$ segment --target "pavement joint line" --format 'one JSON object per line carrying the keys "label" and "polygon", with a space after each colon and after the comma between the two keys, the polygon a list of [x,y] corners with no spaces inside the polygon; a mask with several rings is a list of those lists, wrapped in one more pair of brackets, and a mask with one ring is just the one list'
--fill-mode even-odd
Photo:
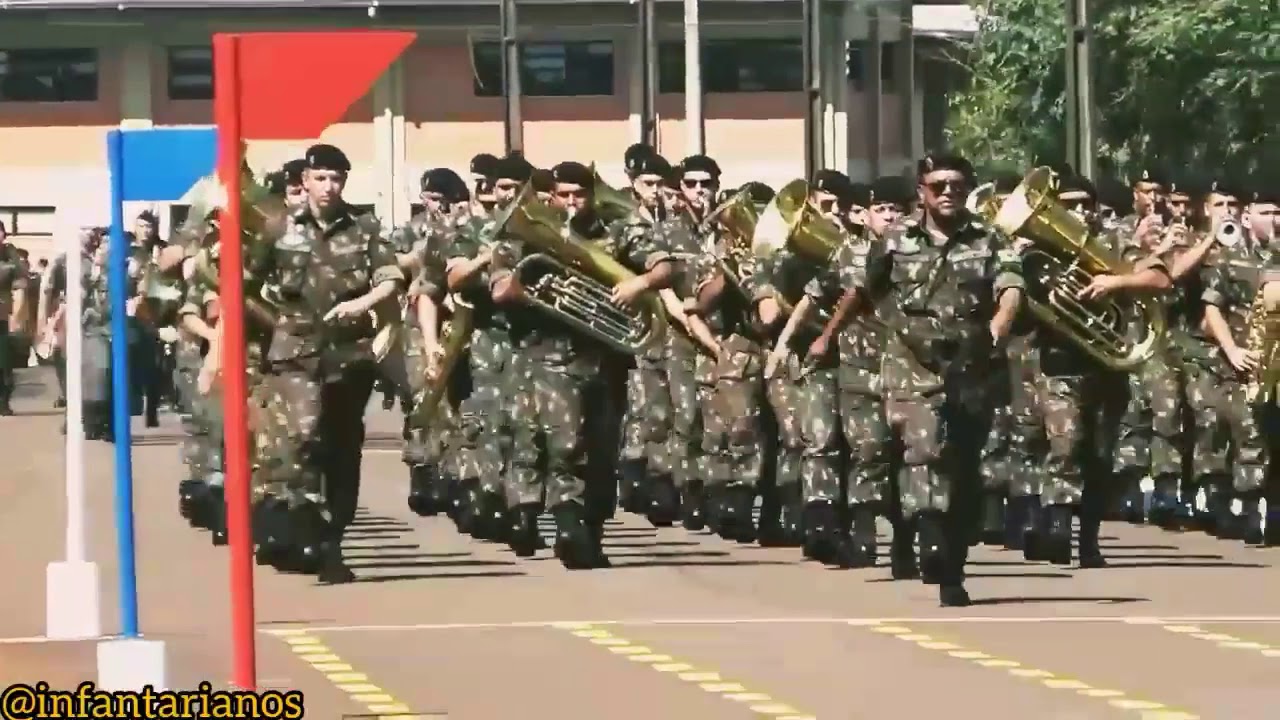
{"label": "pavement joint line", "polygon": [[956,643],[937,639],[927,634],[919,633],[900,622],[894,625],[882,625],[870,629],[875,632],[909,642],[923,649],[944,652],[952,658],[968,660],[981,667],[1005,670],[1010,676],[1039,682],[1042,686],[1052,690],[1071,691],[1079,695],[1104,701],[1113,708],[1138,714],[1141,720],[1199,720],[1198,716],[1171,707],[1159,702],[1132,697],[1120,690],[1096,688],[1081,680],[1057,674],[1047,670],[1026,666],[1017,661],[994,657],[984,652],[967,649]]}
{"label": "pavement joint line", "polygon": [[1182,636],[1213,643],[1223,649],[1256,651],[1264,657],[1272,658],[1280,657],[1280,646],[1275,646],[1238,637],[1230,634],[1215,632],[1205,629],[1198,625],[1182,624],[1166,624],[1159,627],[1167,631]]}
{"label": "pavement joint line", "polygon": [[[816,720],[816,718],[778,700],[767,693],[755,692],[737,680],[723,677],[719,672],[700,669],[688,663],[675,660],[669,655],[652,653],[649,647],[635,645],[629,640],[617,636],[601,627],[571,629],[571,635],[588,640],[593,644],[607,647],[613,654],[620,654],[634,662],[645,662],[654,670],[693,685],[703,691],[730,701],[749,705],[749,709],[755,714],[781,720]],[[638,652],[631,654],[625,653],[624,648],[635,647]]]}
{"label": "pavement joint line", "polygon": [[[1092,616],[964,616],[907,618],[831,617],[650,618],[532,621],[383,624],[337,625],[308,625],[302,628],[276,629],[259,629],[262,633],[283,637],[296,637],[300,635],[351,632],[388,632],[498,629],[531,629],[588,630],[605,626],[643,626],[813,624],[831,624],[876,627],[899,625],[1090,623],[1119,623],[1140,625],[1193,624],[1280,624],[1280,616],[1185,616],[1162,618],[1106,615]],[[44,638],[0,638],[0,644],[55,642]]]}
{"label": "pavement joint line", "polygon": [[321,639],[306,631],[294,628],[287,631],[272,631],[268,633],[281,639],[295,652],[295,656],[303,660],[320,673],[339,690],[345,693],[353,702],[365,706],[369,712],[383,720],[413,720],[421,718],[440,717],[436,715],[415,713],[380,686],[373,684],[367,674],[359,672],[324,645]]}

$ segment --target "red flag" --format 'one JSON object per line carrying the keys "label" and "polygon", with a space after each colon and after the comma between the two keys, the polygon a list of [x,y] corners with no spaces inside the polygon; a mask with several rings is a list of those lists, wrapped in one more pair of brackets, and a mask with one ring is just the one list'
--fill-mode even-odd
{"label": "red flag", "polygon": [[[417,33],[394,31],[358,31],[252,33],[235,35],[238,48],[241,137],[247,140],[278,140],[315,138],[337,121],[371,86],[398,56],[414,42]],[[302,72],[292,72],[297,66]]]}

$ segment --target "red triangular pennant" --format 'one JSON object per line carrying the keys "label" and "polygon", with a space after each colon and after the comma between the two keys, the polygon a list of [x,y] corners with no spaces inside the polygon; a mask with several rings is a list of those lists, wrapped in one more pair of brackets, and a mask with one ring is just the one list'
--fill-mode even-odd
{"label": "red triangular pennant", "polygon": [[[280,140],[314,138],[340,119],[356,100],[363,96],[386,69],[417,38],[414,32],[356,30],[351,31],[251,33],[229,35],[237,46],[240,120],[240,136],[247,140]],[[219,67],[218,54],[227,51],[229,43],[214,36],[215,67]],[[297,67],[300,63],[304,69],[302,73],[282,74],[284,68]],[[215,97],[215,107],[226,100]],[[226,86],[215,83],[215,89]]]}

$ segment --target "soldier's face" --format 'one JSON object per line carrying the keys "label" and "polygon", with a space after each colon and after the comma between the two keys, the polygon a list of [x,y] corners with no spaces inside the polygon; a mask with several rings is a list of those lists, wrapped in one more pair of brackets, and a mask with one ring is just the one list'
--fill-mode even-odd
{"label": "soldier's face", "polygon": [[637,197],[644,206],[651,209],[656,207],[660,200],[661,177],[657,175],[649,174],[638,176],[632,183],[632,188]]}
{"label": "soldier's face", "polygon": [[817,190],[812,193],[811,201],[823,216],[833,219],[838,219],[838,214],[837,199],[835,194],[822,190]]}
{"label": "soldier's face", "polygon": [[134,233],[139,240],[144,241],[152,238],[156,236],[156,228],[152,223],[144,219],[140,218],[135,221]]}
{"label": "soldier's face", "polygon": [[1247,219],[1250,230],[1254,237],[1258,240],[1265,243],[1274,243],[1277,239],[1277,234],[1280,234],[1280,205],[1273,203],[1253,203],[1250,207]]}
{"label": "soldier's face", "polygon": [[1156,183],[1146,182],[1138,182],[1133,188],[1133,202],[1135,211],[1141,216],[1153,210],[1160,203],[1164,201],[1164,190],[1162,186]]}
{"label": "soldier's face", "polygon": [[867,220],[866,224],[877,237],[881,237],[887,228],[903,216],[903,209],[899,205],[892,203],[875,203],[866,213]]}
{"label": "soldier's face", "polygon": [[1206,216],[1215,222],[1227,219],[1239,219],[1241,208],[1241,202],[1235,195],[1212,193],[1206,203]]}
{"label": "soldier's face", "polygon": [[496,204],[500,206],[505,206],[515,199],[521,184],[518,180],[502,178],[495,181],[493,194]]}
{"label": "soldier's face", "polygon": [[422,192],[420,198],[425,209],[429,212],[440,212],[444,207],[444,199],[442,194],[435,192]]}
{"label": "soldier's face", "polygon": [[1188,216],[1189,208],[1189,198],[1184,195],[1169,195],[1166,199],[1166,206],[1169,210],[1172,219],[1184,219]]}
{"label": "soldier's face", "polygon": [[347,177],[345,172],[324,169],[306,169],[303,174],[303,183],[308,200],[318,208],[323,209],[334,206],[340,201]]}
{"label": "soldier's face", "polygon": [[298,208],[307,202],[307,191],[301,183],[296,185],[286,185],[285,192],[286,205],[291,208]]}
{"label": "soldier's face", "polygon": [[553,206],[563,210],[571,217],[575,215],[586,207],[588,196],[587,190],[579,184],[557,182],[553,194]]}
{"label": "soldier's face", "polygon": [[927,174],[921,178],[919,189],[920,198],[927,211],[937,217],[948,218],[957,216],[963,207],[963,202],[969,191],[969,182],[962,172],[951,170],[938,170]]}
{"label": "soldier's face", "polygon": [[850,223],[860,226],[866,226],[869,221],[868,209],[862,205],[852,204],[846,215]]}
{"label": "soldier's face", "polygon": [[702,211],[709,210],[718,185],[708,172],[687,172],[682,176],[681,183],[683,200],[689,207]]}

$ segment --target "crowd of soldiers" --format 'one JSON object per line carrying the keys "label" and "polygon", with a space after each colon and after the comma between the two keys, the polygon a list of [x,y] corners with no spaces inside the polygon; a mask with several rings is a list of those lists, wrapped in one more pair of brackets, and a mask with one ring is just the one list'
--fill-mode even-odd
{"label": "crowd of soldiers", "polygon": [[[389,382],[404,411],[410,509],[421,515],[447,515],[464,535],[508,545],[519,558],[550,549],[568,569],[608,568],[602,529],[619,507],[661,526],[711,531],[729,541],[801,548],[804,557],[832,567],[871,568],[878,558],[877,519],[892,525],[887,551],[892,577],[936,584],[943,606],[968,605],[963,569],[972,544],[1003,545],[1034,561],[1103,567],[1098,530],[1104,517],[1205,532],[1257,545],[1280,545],[1280,480],[1266,478],[1280,423],[1269,393],[1255,394],[1261,356],[1249,314],[1264,284],[1280,281],[1276,249],[1280,186],[1211,184],[1194,191],[1149,169],[1132,181],[1132,208],[1100,200],[1094,184],[1065,167],[1052,170],[1051,198],[1088,228],[1090,250],[1114,261],[1061,288],[1036,238],[1005,231],[995,210],[1023,178],[991,177],[986,204],[974,204],[979,178],[963,156],[934,152],[919,160],[914,180],[888,176],[864,185],[830,169],[776,191],[758,182],[725,190],[716,160],[696,154],[673,165],[648,146],[632,146],[624,157],[631,186],[618,193],[578,161],[538,170],[520,155],[475,157],[468,180],[443,167],[421,176],[421,213],[390,233],[341,198],[351,164],[338,148],[319,144],[268,177],[260,195],[247,193],[243,225],[254,530],[259,564],[316,574],[326,584],[352,581],[340,544],[356,510],[365,410],[377,382]],[[226,543],[221,406],[217,213],[200,213],[138,269],[138,295],[156,321],[177,327],[176,382],[183,399],[189,473],[179,487],[182,513]],[[1156,334],[1164,341],[1132,368],[1107,365],[1050,317],[1030,310],[1056,303],[1096,309],[1123,334]],[[574,282],[544,283],[546,274],[594,276],[604,307],[586,306],[603,323],[647,318],[665,329],[626,353],[559,311],[579,301]],[[745,235],[729,208],[748,209],[759,224]],[[786,220],[773,243],[760,240],[769,216]],[[547,549],[536,520],[548,512],[556,532]],[[157,286],[182,301],[156,311]]]}

